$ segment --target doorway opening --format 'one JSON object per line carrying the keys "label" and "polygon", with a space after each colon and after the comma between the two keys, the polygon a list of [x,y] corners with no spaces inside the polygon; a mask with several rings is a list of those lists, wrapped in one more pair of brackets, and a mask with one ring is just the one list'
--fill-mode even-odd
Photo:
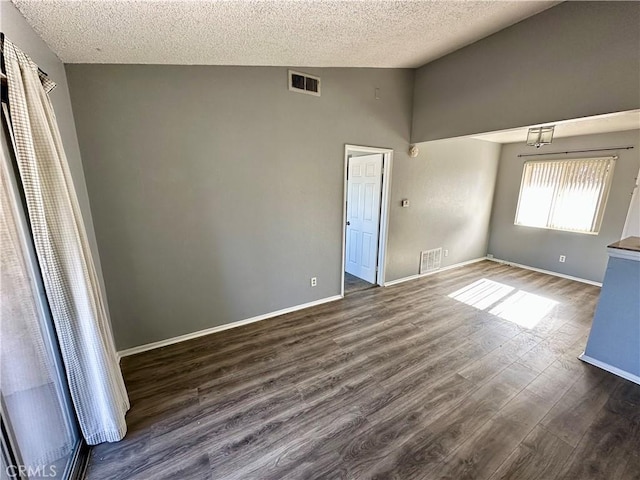
{"label": "doorway opening", "polygon": [[342,295],[384,284],[386,247],[388,231],[388,216],[393,153],[392,149],[350,145],[345,145],[344,166],[343,238],[342,272]]}

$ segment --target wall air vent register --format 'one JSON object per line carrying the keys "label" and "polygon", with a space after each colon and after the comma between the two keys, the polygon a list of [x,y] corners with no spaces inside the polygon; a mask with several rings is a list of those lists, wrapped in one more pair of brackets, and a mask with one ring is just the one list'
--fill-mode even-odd
{"label": "wall air vent register", "polygon": [[421,253],[420,274],[437,270],[441,268],[442,251],[442,247],[422,252]]}
{"label": "wall air vent register", "polygon": [[321,96],[321,91],[320,87],[321,83],[321,79],[318,77],[303,73],[290,70],[288,72],[289,90],[316,96]]}

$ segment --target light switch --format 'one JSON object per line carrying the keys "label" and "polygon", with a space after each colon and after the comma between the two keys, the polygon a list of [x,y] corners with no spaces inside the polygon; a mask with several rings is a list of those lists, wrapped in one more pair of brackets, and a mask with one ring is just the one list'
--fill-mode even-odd
{"label": "light switch", "polygon": [[403,199],[401,202],[401,206],[404,207],[409,207],[410,205],[410,203],[408,199]]}

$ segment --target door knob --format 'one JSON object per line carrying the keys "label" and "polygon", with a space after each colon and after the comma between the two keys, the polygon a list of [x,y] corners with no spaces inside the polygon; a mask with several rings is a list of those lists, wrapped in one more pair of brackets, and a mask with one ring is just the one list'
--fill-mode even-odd
{"label": "door knob", "polygon": [[346,225],[349,226],[350,224],[349,220],[348,222],[347,220]]}

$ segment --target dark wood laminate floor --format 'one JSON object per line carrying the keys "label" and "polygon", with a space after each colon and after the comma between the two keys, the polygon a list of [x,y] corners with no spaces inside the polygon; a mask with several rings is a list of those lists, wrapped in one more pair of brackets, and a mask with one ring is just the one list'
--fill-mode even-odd
{"label": "dark wood laminate floor", "polygon": [[88,472],[88,479],[491,479],[604,479],[640,479],[640,386],[576,360],[585,345],[599,291],[596,287],[486,261],[391,287],[363,290],[339,301],[123,359],[122,364],[132,404],[128,417],[129,432],[122,442],[94,447]]}
{"label": "dark wood laminate floor", "polygon": [[351,293],[357,292],[363,290],[376,287],[376,285],[370,283],[346,272],[345,271],[344,288],[345,295]]}

